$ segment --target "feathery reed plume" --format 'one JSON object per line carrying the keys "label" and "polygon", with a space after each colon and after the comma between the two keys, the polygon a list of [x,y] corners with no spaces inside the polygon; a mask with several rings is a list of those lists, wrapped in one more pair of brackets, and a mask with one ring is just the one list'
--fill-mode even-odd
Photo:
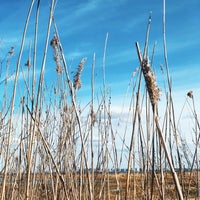
{"label": "feathery reed plume", "polygon": [[87,59],[88,58],[82,58],[82,59],[78,66],[76,74],[75,74],[73,79],[74,83],[73,81],[73,87],[76,89],[80,89],[82,85],[81,84],[81,79],[80,78],[82,70],[83,70],[84,64]]}
{"label": "feathery reed plume", "polygon": [[91,120],[91,124],[93,127],[96,121],[97,123],[97,117],[93,109],[91,109],[90,114]]}
{"label": "feathery reed plume", "polygon": [[187,94],[188,97],[193,98],[193,92],[191,91],[190,90]]}
{"label": "feathery reed plume", "polygon": [[55,34],[53,38],[50,43],[50,44],[52,47],[54,51],[54,60],[56,63],[56,72],[59,74],[61,74],[63,70],[61,66],[61,63],[59,53],[59,40]]}
{"label": "feathery reed plume", "polygon": [[161,141],[161,143],[165,152],[166,157],[168,161],[175,184],[179,197],[180,200],[183,200],[183,195],[178,177],[176,173],[172,162],[172,158],[171,158],[167,148],[166,144],[158,119],[158,115],[156,107],[158,99],[159,99],[159,88],[158,88],[155,80],[155,76],[152,71],[151,68],[152,67],[148,64],[148,60],[146,57],[142,58],[141,55],[139,47],[139,45],[136,41],[136,46],[141,67],[142,71],[144,75],[147,89],[151,102],[153,110],[154,118],[156,125],[157,130]]}
{"label": "feathery reed plume", "polygon": [[149,94],[150,100],[153,106],[154,105],[155,105],[159,99],[160,94],[160,90],[157,85],[156,80],[155,74],[152,71],[152,69],[148,61],[148,58],[144,58],[142,62],[142,71],[145,79],[147,90]]}

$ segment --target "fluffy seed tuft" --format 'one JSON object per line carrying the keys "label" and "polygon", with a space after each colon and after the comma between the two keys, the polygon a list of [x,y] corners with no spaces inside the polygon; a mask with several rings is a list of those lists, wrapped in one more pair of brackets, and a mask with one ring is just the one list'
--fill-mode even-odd
{"label": "fluffy seed tuft", "polygon": [[160,90],[157,85],[156,80],[155,74],[152,71],[152,69],[148,62],[148,58],[144,58],[142,64],[142,69],[146,84],[147,89],[152,105],[154,105],[158,102],[160,95]]}
{"label": "fluffy seed tuft", "polygon": [[55,34],[50,43],[50,44],[52,47],[54,51],[54,60],[56,63],[56,71],[59,75],[60,74],[64,71],[63,70],[61,66],[60,56],[59,51],[59,41],[56,35]]}
{"label": "fluffy seed tuft", "polygon": [[86,62],[87,58],[83,58],[79,64],[77,70],[76,75],[75,73],[74,77],[73,81],[74,79],[73,86],[75,89],[80,89],[82,85],[81,83],[81,79],[80,78],[82,70],[83,70],[84,64]]}
{"label": "fluffy seed tuft", "polygon": [[193,98],[193,91],[189,91],[187,94],[187,95],[189,98]]}

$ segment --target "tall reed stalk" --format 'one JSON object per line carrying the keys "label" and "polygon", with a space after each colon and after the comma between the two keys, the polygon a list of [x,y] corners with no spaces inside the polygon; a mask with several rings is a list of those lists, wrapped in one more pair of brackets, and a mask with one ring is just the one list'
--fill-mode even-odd
{"label": "tall reed stalk", "polygon": [[18,77],[21,60],[26,34],[27,29],[30,17],[34,3],[34,0],[32,0],[28,13],[27,18],[24,29],[21,45],[20,52],[18,57],[16,70],[14,83],[14,87],[12,93],[12,98],[11,103],[9,125],[7,146],[6,155],[5,165],[3,181],[2,190],[1,198],[2,200],[5,199],[5,190],[7,175],[8,168],[9,162],[10,153],[11,137],[13,122],[14,105],[15,101],[16,92]]}
{"label": "tall reed stalk", "polygon": [[[51,1],[51,6],[49,16],[47,32],[46,39],[45,47],[43,57],[39,80],[38,87],[37,95],[36,99],[35,116],[36,121],[38,118],[39,102],[40,104],[41,91],[44,79],[44,73],[46,60],[46,56],[49,42],[50,30],[53,16],[54,4],[54,0]],[[26,199],[27,199],[31,198],[29,196],[30,185],[29,187],[30,182],[31,172],[31,163],[32,163],[34,140],[36,128],[38,125],[35,120],[33,128],[33,132],[31,129],[30,140],[28,150],[28,160],[27,173],[27,177],[26,194]]]}
{"label": "tall reed stalk", "polygon": [[161,139],[161,143],[164,149],[166,157],[168,161],[176,187],[178,194],[180,200],[183,200],[183,196],[180,184],[172,162],[171,157],[168,151],[165,140],[163,136],[162,130],[161,130],[158,118],[157,107],[157,103],[159,96],[159,90],[156,84],[154,75],[152,74],[151,73],[151,68],[148,64],[148,61],[143,60],[141,56],[140,51],[138,44],[139,43],[136,43],[136,47],[137,49],[138,55],[145,79],[147,89],[151,102],[154,118],[159,135],[160,139]]}

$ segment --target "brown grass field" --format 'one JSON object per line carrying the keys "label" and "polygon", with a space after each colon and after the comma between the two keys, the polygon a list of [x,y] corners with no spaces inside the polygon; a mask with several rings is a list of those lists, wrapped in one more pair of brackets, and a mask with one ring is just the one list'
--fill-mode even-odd
{"label": "brown grass field", "polygon": [[[156,173],[153,185],[153,192],[151,186],[152,184],[151,173],[147,174],[141,173],[131,173],[130,178],[129,190],[126,198],[126,189],[127,173],[120,173],[114,174],[110,173],[94,173],[94,199],[108,199],[113,200],[118,199],[151,199],[151,193],[152,195],[152,199],[162,199],[161,184],[161,173]],[[48,199],[50,200],[55,198],[55,188],[56,190],[56,199],[65,199],[65,192],[63,186],[59,181],[59,177],[55,174],[52,175],[48,174],[37,174],[35,177],[35,185],[31,190],[31,195],[33,199]],[[63,179],[64,177],[67,193],[69,199],[78,198],[85,199],[89,199],[88,194],[88,187],[87,189],[88,180],[86,175],[74,174],[62,174]],[[198,191],[197,186],[196,180],[197,172],[193,172],[190,178],[190,172],[177,173],[180,180],[182,175],[182,188],[184,197],[188,195],[187,199],[196,199]],[[11,197],[17,199],[25,199],[25,193],[26,183],[25,185],[26,176],[22,177],[21,180],[14,180],[10,177],[15,177],[11,174],[8,178],[8,183],[11,183],[6,185],[6,199],[10,199]],[[173,179],[173,178],[170,172],[163,173],[164,179],[163,189],[164,199],[178,199],[177,193]],[[190,188],[188,194],[185,193],[188,192],[188,188]],[[81,176],[83,178],[81,181]],[[189,182],[189,178],[191,181]]]}

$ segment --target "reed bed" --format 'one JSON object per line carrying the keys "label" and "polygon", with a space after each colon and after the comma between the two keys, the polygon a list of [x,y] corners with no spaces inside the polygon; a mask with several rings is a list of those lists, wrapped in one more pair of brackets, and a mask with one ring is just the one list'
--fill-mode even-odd
{"label": "reed bed", "polygon": [[[3,90],[2,106],[0,112],[0,193],[1,199],[84,199],[119,199],[194,199],[200,198],[199,151],[200,127],[195,105],[195,99],[192,90],[187,93],[186,103],[193,118],[196,137],[195,148],[191,150],[182,135],[178,130],[178,124],[175,118],[175,112],[166,51],[164,52],[166,71],[166,75],[168,87],[163,95],[164,97],[165,111],[162,115],[162,120],[159,119],[160,90],[156,79],[156,75],[149,60],[148,45],[151,21],[151,15],[149,16],[144,49],[144,53],[140,50],[138,41],[136,44],[136,50],[138,54],[138,62],[140,66],[133,74],[128,87],[131,91],[130,97],[125,99],[130,109],[122,125],[120,115],[117,124],[112,115],[111,96],[107,88],[105,72],[106,66],[105,62],[108,34],[106,34],[102,66],[103,76],[103,83],[101,91],[96,96],[95,83],[95,53],[92,60],[91,85],[91,100],[84,106],[79,103],[78,91],[82,89],[81,77],[87,58],[81,58],[75,73],[71,77],[64,52],[54,16],[54,12],[56,3],[52,0],[50,6],[49,19],[41,65],[39,79],[37,80],[35,74],[37,57],[38,25],[40,5],[40,1],[33,0],[28,12],[15,72],[11,98],[8,94],[9,64],[14,53],[14,46],[9,51],[5,61],[0,63],[6,70],[5,77],[0,74],[3,81],[0,83]],[[30,52],[32,48],[30,43],[29,56],[24,69],[20,69],[24,48],[24,43],[31,13],[34,6],[36,6],[35,25],[33,35],[33,57]],[[45,86],[45,71],[48,50],[53,52],[54,67],[57,78],[54,84],[49,87]],[[19,95],[18,91],[19,73],[28,70],[28,76],[24,76],[23,83],[19,85],[23,90],[23,96]],[[166,45],[165,36],[164,30],[164,45]],[[163,24],[165,28],[165,18]],[[187,108],[183,105],[183,110]],[[124,126],[123,130],[119,126]]]}

